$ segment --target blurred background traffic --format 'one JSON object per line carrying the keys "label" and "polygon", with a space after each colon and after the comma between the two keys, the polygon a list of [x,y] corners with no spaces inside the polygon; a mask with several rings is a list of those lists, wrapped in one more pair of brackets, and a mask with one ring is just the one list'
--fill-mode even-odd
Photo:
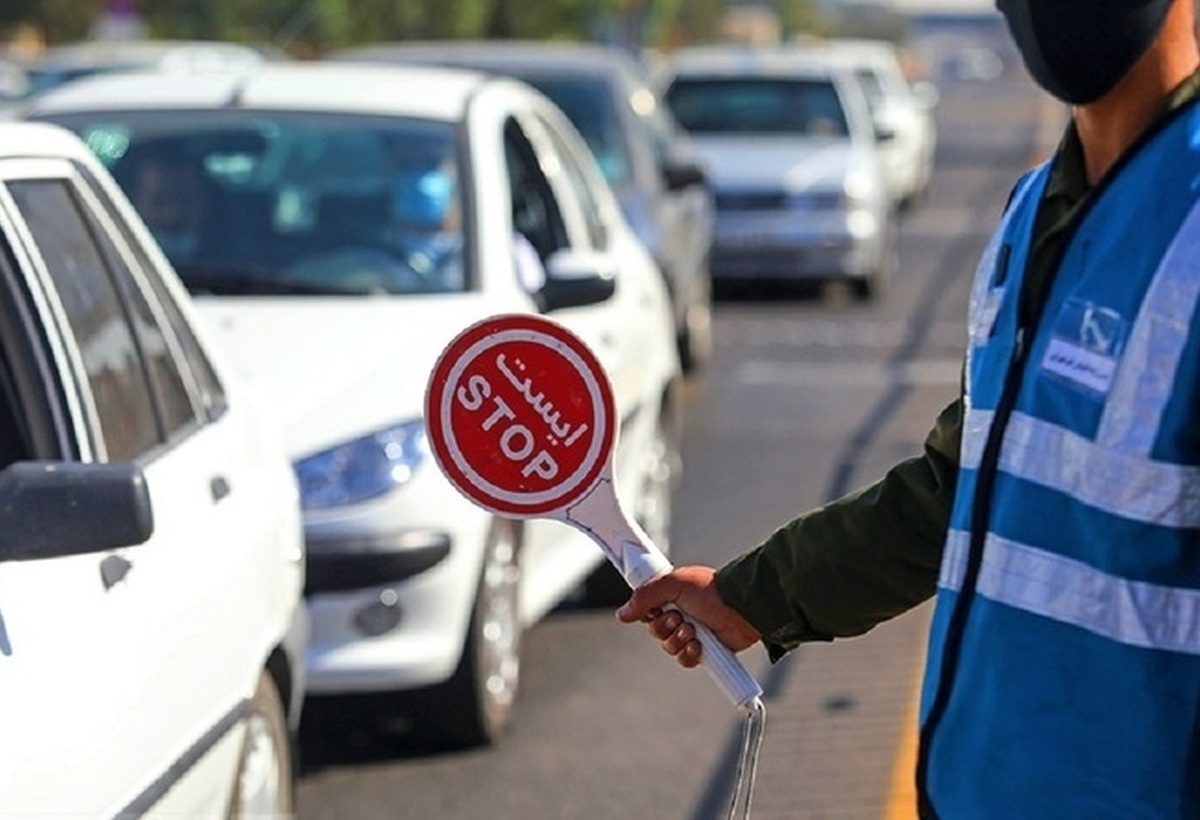
{"label": "blurred background traffic", "polygon": [[[974,251],[1009,182],[1052,140],[1063,114],[1027,88],[991,3],[828,0],[309,0],[7,0],[0,9],[0,118],[55,123],[81,138],[128,197],[194,303],[206,336],[230,371],[265,391],[298,487],[306,571],[304,742],[298,750],[301,816],[373,816],[392,778],[402,778],[415,816],[479,816],[489,797],[467,809],[453,784],[475,770],[461,754],[482,747],[521,749],[490,761],[528,784],[548,777],[575,735],[529,707],[532,699],[570,709],[569,693],[630,653],[618,640],[598,668],[565,648],[614,641],[607,609],[627,592],[588,540],[560,526],[506,521],[471,507],[437,472],[426,449],[420,399],[432,359],[465,323],[503,310],[549,314],[593,344],[613,379],[622,421],[617,471],[624,502],[646,532],[678,561],[722,562],[788,514],[851,489],[877,460],[917,448],[931,414],[906,420],[906,402],[935,403],[957,384],[958,309]],[[870,770],[886,770],[905,745],[894,737],[906,714],[913,645],[904,641],[876,657],[876,670],[902,671],[881,701],[891,710]],[[719,748],[692,741],[697,771],[661,816],[710,815],[728,781]],[[853,782],[811,816],[878,816],[883,777]],[[620,713],[643,732],[662,717],[596,694],[589,731]],[[560,816],[622,816],[622,810],[564,810],[575,798],[555,793]],[[646,787],[620,797],[642,808],[658,798]],[[787,700],[783,678],[768,680],[768,699]],[[830,698],[825,713],[851,713],[855,703]],[[528,805],[506,795],[511,816],[533,816]],[[579,778],[584,803],[606,788]],[[432,765],[450,786],[421,778]],[[330,768],[358,786],[345,794]],[[381,758],[397,771],[371,772]]]}

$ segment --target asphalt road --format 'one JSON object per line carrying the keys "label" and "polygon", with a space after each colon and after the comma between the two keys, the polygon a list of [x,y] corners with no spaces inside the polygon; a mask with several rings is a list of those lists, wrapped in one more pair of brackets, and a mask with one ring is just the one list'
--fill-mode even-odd
{"label": "asphalt road", "polygon": [[[916,453],[937,411],[954,396],[965,335],[967,289],[977,256],[1018,174],[1054,146],[1064,113],[1033,90],[1017,73],[988,82],[946,82],[938,110],[939,147],[932,189],[902,220],[899,273],[884,299],[861,305],[837,290],[819,296],[764,288],[717,301],[714,366],[688,386],[683,475],[675,512],[673,560],[719,563],[752,545],[792,515],[868,481],[893,461]],[[527,633],[522,690],[515,732],[496,748],[451,753],[428,746],[399,727],[383,731],[361,714],[304,736],[297,809],[300,820],[396,818],[703,818],[724,817],[742,720],[703,673],[688,673],[672,665],[640,628],[619,626],[610,611],[567,606]],[[855,640],[800,649],[772,668],[757,647],[742,656],[767,690],[768,726],[754,799],[755,817],[894,818],[912,815],[906,793],[911,693],[923,643],[920,609]]]}

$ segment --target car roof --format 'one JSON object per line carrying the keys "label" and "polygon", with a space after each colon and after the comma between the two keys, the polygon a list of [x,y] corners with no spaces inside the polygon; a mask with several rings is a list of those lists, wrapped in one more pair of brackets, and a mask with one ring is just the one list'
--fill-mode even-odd
{"label": "car roof", "polygon": [[478,72],[426,66],[381,66],[328,62],[308,63],[266,63],[237,71],[202,71],[173,75],[151,72],[126,72],[85,78],[50,91],[35,100],[26,111],[33,116],[101,110],[189,110],[210,108],[320,111],[407,116],[447,121],[461,120],[472,95],[485,83],[497,81]]}
{"label": "car roof", "polygon": [[150,65],[177,59],[182,62],[196,62],[220,60],[256,61],[271,58],[264,50],[254,46],[226,41],[186,40],[90,40],[51,46],[37,58],[27,62],[27,66],[34,69],[52,68],[59,69],[90,66]]}
{"label": "car roof", "polygon": [[0,122],[0,159],[21,158],[67,158],[94,167],[94,156],[84,143],[69,130],[53,124],[13,120]]}
{"label": "car roof", "polygon": [[901,50],[895,45],[886,41],[859,39],[831,39],[810,47],[819,53],[823,53],[837,60],[844,60],[852,65],[898,71],[901,67]]}
{"label": "car roof", "polygon": [[717,45],[687,47],[671,53],[664,64],[664,75],[668,78],[681,75],[756,77],[771,76],[794,77],[831,77],[843,69],[839,64],[822,56],[819,51],[806,47],[786,45],[770,46],[721,44]]}
{"label": "car roof", "polygon": [[563,75],[606,74],[620,68],[644,73],[644,68],[630,53],[614,46],[591,43],[575,42],[507,40],[421,40],[379,43],[345,49],[330,55],[334,59],[377,62],[407,61],[450,64],[481,68],[491,71],[518,71]]}

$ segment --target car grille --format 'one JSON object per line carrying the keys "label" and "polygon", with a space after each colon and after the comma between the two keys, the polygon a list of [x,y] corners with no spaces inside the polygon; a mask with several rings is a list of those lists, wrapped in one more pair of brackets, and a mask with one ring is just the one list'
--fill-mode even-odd
{"label": "car grille", "polygon": [[788,195],[782,191],[762,191],[722,192],[718,191],[715,195],[716,211],[745,211],[768,210],[782,210],[788,207]]}

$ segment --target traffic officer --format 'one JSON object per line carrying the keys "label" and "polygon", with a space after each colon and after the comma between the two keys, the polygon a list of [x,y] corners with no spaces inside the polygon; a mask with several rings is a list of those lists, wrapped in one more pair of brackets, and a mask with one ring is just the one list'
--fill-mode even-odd
{"label": "traffic officer", "polygon": [[763,543],[719,569],[687,565],[636,590],[617,616],[625,622],[645,621],[667,651],[689,668],[701,659],[693,630],[668,603],[706,624],[735,652],[762,640],[773,660],[804,642],[856,635],[936,594],[922,700],[917,786],[924,818],[1200,818],[1200,321],[1200,76],[1192,0],[997,0],[1028,71],[1045,90],[1071,106],[1071,122],[1053,157],[1021,178],[977,268],[969,309],[970,335],[962,397],[942,412],[920,456],[897,465],[876,483],[783,525]]}

